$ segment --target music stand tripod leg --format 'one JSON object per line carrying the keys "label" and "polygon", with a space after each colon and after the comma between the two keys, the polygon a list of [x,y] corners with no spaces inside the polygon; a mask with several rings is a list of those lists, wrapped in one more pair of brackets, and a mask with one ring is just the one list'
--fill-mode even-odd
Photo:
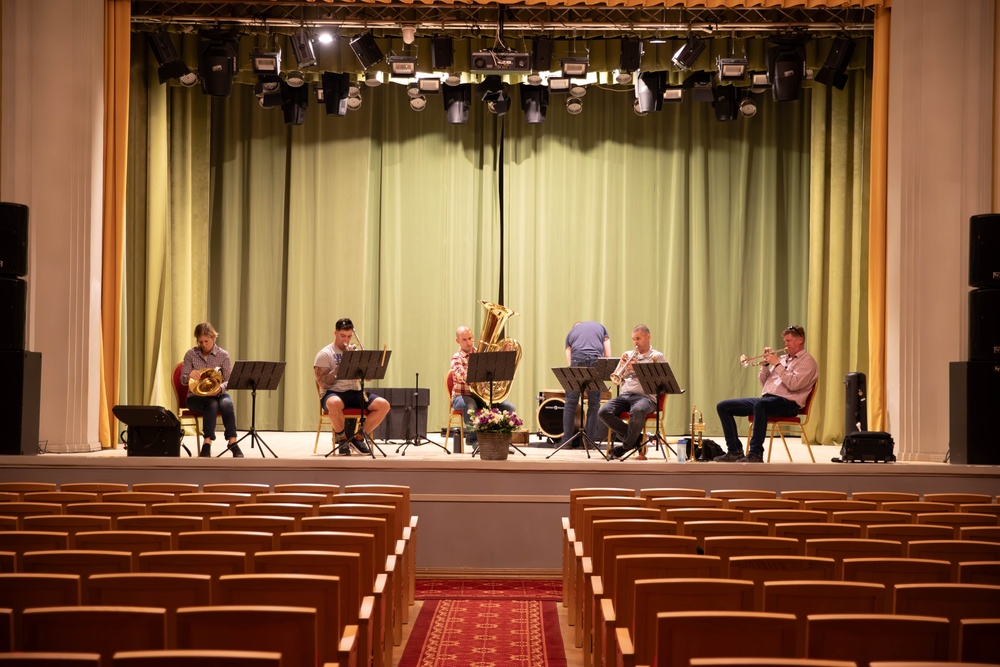
{"label": "music stand tripod leg", "polygon": [[407,448],[412,445],[418,447],[424,444],[431,444],[441,448],[450,456],[451,452],[444,444],[437,443],[425,436],[419,435],[418,411],[419,409],[419,373],[417,373],[415,383],[413,398],[414,406],[406,408],[413,410],[413,426],[412,439],[408,434],[404,442],[397,447],[396,453],[400,453],[405,456]]}
{"label": "music stand tripod leg", "polygon": [[544,458],[549,459],[562,449],[570,445],[579,438],[582,440],[584,449],[588,459],[591,459],[590,448],[594,449],[599,455],[607,461],[607,456],[599,449],[586,432],[585,428],[587,415],[584,402],[586,392],[581,388],[580,395],[581,425],[576,432],[570,439],[556,447],[552,453]]}
{"label": "music stand tripod leg", "polygon": [[265,448],[274,458],[278,458],[276,454],[256,432],[255,425],[256,387],[252,385],[251,390],[252,401],[251,416],[251,429],[235,442],[227,445],[225,449],[216,456],[216,458],[223,456],[227,452],[231,452],[232,449],[237,446],[244,440],[249,437],[251,438],[251,449],[259,445],[260,456],[266,459]]}

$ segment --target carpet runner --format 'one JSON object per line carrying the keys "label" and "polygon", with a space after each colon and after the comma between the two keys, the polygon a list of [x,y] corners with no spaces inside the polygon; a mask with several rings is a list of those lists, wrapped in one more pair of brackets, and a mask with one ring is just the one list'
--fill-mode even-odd
{"label": "carpet runner", "polygon": [[560,582],[497,580],[417,580],[416,597],[426,600],[414,622],[410,636],[398,663],[399,667],[566,667],[566,659],[555,600],[559,599]]}

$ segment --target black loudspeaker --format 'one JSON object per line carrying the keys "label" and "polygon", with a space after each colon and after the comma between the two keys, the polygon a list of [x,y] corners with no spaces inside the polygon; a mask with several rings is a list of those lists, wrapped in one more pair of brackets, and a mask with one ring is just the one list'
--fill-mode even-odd
{"label": "black loudspeaker", "polygon": [[0,350],[11,351],[25,351],[25,330],[27,299],[27,282],[19,278],[0,278],[0,322],[6,322],[0,328]]}
{"label": "black loudspeaker", "polygon": [[27,274],[28,255],[27,251],[28,235],[28,207],[21,204],[0,202],[0,275],[9,276],[23,276]]}
{"label": "black loudspeaker", "polygon": [[179,420],[174,413],[161,406],[134,406],[118,405],[113,407],[113,413],[118,420],[128,427],[123,438],[128,456],[179,456],[181,441],[183,435]]}
{"label": "black loudspeaker", "polygon": [[630,72],[639,71],[643,52],[642,41],[637,38],[629,38],[627,37],[622,39],[619,69]]}
{"label": "black loudspeaker", "polygon": [[[391,410],[386,418],[373,433],[374,438],[380,440],[397,440],[412,439],[419,435],[426,437],[427,431],[427,411],[430,390],[426,388],[419,389],[418,396],[414,397],[414,388],[381,388],[374,390],[376,394],[387,400],[391,406]],[[416,420],[414,420],[414,410],[416,410]]]}
{"label": "black loudspeaker", "polygon": [[973,361],[1000,361],[1000,288],[995,289],[976,289],[969,292],[969,358]]}
{"label": "black loudspeaker", "polygon": [[845,437],[857,431],[867,431],[866,377],[864,373],[852,372],[846,375],[845,383],[846,389],[845,422]]}
{"label": "black loudspeaker", "polygon": [[3,426],[4,434],[0,441],[0,455],[33,455],[38,452],[41,384],[41,352],[0,351],[0,375],[3,379],[0,391],[0,422]]}
{"label": "black loudspeaker", "polygon": [[996,214],[973,215],[970,219],[970,268],[969,285],[975,287],[1000,287],[1000,215]]}
{"label": "black loudspeaker", "polygon": [[1000,465],[1000,441],[996,436],[995,412],[1000,402],[1000,363],[970,361],[970,362],[950,362],[950,462],[954,464]]}
{"label": "black loudspeaker", "polygon": [[552,70],[551,66],[553,47],[552,39],[548,37],[534,37],[532,40],[531,69],[536,72],[542,72]]}
{"label": "black loudspeaker", "polygon": [[451,37],[436,37],[432,39],[432,68],[435,70],[447,70],[453,66],[453,41]]}

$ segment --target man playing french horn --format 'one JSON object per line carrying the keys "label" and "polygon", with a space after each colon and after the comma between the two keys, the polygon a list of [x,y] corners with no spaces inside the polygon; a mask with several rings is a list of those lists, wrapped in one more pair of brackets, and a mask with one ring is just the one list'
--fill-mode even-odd
{"label": "man playing french horn", "polygon": [[181,377],[188,379],[190,389],[186,399],[186,405],[188,409],[202,414],[203,443],[199,451],[199,457],[211,457],[211,444],[215,438],[215,428],[218,414],[222,415],[225,436],[228,442],[228,449],[235,458],[243,458],[243,454],[238,446],[235,410],[231,399],[226,391],[232,368],[229,352],[216,345],[218,333],[210,322],[202,322],[195,327],[194,334],[198,345],[186,352],[183,360]]}
{"label": "man playing french horn", "polygon": [[[622,444],[613,447],[608,454],[612,458],[620,459],[627,455],[630,450],[641,446],[646,416],[656,411],[657,399],[655,395],[644,393],[633,368],[634,364],[649,363],[665,363],[667,358],[661,353],[650,346],[650,331],[646,325],[641,324],[634,327],[632,331],[632,340],[635,346],[633,350],[622,355],[621,361],[612,376],[612,381],[616,384],[620,384],[620,394],[606,403],[600,410],[599,414],[601,419],[618,437]],[[629,412],[629,420],[627,424],[618,416],[624,412]]]}

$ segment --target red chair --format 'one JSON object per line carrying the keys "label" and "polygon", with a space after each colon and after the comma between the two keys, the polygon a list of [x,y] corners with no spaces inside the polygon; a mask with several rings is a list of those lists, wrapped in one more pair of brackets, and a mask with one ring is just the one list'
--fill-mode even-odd
{"label": "red chair", "polygon": [[[321,405],[314,447],[314,454],[318,452],[318,445],[324,422],[333,425],[330,421],[328,411],[325,407]],[[348,409],[344,408],[343,412],[345,419],[345,425],[347,420],[359,421],[363,412],[366,419],[369,414],[367,410],[355,409]],[[317,398],[322,398],[324,392],[321,389],[318,382],[316,382]],[[336,443],[334,443],[334,448],[336,447]]]}
{"label": "red chair", "polygon": [[[658,397],[658,412],[647,413],[643,431],[644,438],[652,428],[655,435],[661,436],[663,431],[663,422],[664,408],[667,394],[660,394]],[[612,445],[613,431],[609,428],[607,439],[607,451],[610,451]],[[618,417],[626,422],[630,419],[630,412],[625,411],[618,413]],[[646,446],[642,446],[636,460],[645,460]],[[666,442],[657,444],[661,444],[666,448]],[[657,415],[659,415],[659,423],[657,423]]]}
{"label": "red chair", "polygon": [[[812,462],[816,462],[807,436],[804,430],[816,392],[818,385],[818,380],[810,392],[805,405],[800,411],[798,415],[793,417],[769,417],[767,421],[769,429],[769,438],[767,456],[767,461],[770,462],[774,436],[776,432],[780,437],[790,461],[793,460],[785,438],[785,434],[792,435],[799,434],[802,443],[806,446]],[[753,425],[753,415],[748,416],[749,426],[747,438],[751,437]]]}
{"label": "red chair", "polygon": [[447,393],[449,410],[446,428],[446,433],[450,436],[452,428],[457,427],[459,431],[459,444],[458,453],[464,453],[465,434],[464,427],[464,415],[462,410],[451,408],[451,400],[454,382],[451,370],[449,370],[446,376],[446,389]]}
{"label": "red chair", "polygon": [[[188,388],[186,380],[182,380],[181,375],[183,363],[179,363],[175,368],[173,374],[173,384],[177,400],[177,412],[182,428],[186,425],[193,425],[195,430],[194,435],[200,438],[203,434],[202,425],[203,414],[199,412],[191,410],[186,407],[186,400],[188,393]],[[217,417],[217,425],[221,420],[221,412]],[[186,430],[181,432],[186,434]]]}

